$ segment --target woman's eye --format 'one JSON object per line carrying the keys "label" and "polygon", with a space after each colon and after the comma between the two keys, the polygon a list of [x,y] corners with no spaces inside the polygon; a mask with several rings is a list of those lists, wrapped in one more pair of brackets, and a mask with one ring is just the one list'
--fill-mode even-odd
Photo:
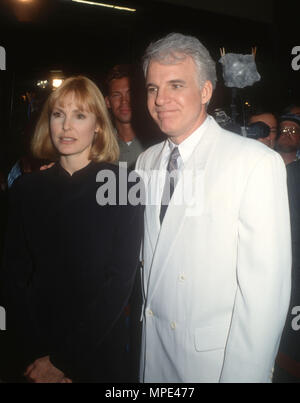
{"label": "woman's eye", "polygon": [[85,119],[85,115],[81,113],[79,113],[78,115],[77,113],[77,118],[80,119]]}
{"label": "woman's eye", "polygon": [[57,111],[54,111],[52,114],[53,117],[56,118],[60,117],[61,115],[61,113]]}

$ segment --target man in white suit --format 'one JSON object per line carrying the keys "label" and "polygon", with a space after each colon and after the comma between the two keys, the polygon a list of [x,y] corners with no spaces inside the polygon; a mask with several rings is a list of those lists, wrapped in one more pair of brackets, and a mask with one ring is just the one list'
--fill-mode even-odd
{"label": "man in white suit", "polygon": [[[178,34],[171,34],[149,46],[144,57],[149,112],[166,136],[167,140],[150,148],[139,157],[136,168],[145,179],[147,202],[145,213],[145,229],[143,249],[143,286],[144,290],[143,331],[140,376],[140,382],[196,382],[270,382],[272,370],[287,312],[290,295],[291,243],[285,166],[279,155],[259,142],[244,138],[222,129],[206,111],[216,80],[215,65],[205,47],[195,38]],[[160,204],[168,182],[174,192],[165,212]],[[175,173],[174,180],[167,181],[167,171]]]}

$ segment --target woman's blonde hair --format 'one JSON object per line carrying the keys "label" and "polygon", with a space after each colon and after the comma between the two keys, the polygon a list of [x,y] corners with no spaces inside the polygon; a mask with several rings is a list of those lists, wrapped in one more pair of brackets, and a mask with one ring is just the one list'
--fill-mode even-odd
{"label": "woman's blonde hair", "polygon": [[96,116],[98,125],[100,129],[95,134],[94,140],[91,149],[89,159],[95,162],[114,162],[118,160],[119,156],[119,148],[106,105],[102,93],[94,82],[84,76],[77,76],[66,79],[60,87],[50,94],[43,108],[35,130],[31,145],[33,155],[40,159],[45,159],[53,161],[58,159],[59,155],[52,142],[50,132],[50,117],[56,102],[63,104],[65,98],[69,93],[74,94],[76,103],[79,110],[93,112]]}

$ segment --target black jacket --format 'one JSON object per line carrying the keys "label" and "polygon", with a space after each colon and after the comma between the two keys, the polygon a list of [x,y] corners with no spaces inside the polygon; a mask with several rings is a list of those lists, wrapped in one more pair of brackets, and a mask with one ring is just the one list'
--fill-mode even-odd
{"label": "black jacket", "polygon": [[[293,265],[293,283],[292,281],[293,290],[292,298],[295,296],[299,307],[300,305],[300,160],[287,165],[287,171],[288,189],[289,195],[290,213],[291,219],[292,241]],[[296,292],[297,296],[294,295]]]}
{"label": "black jacket", "polygon": [[127,381],[128,372],[126,362],[127,329],[123,312],[131,293],[137,269],[143,222],[143,206],[117,205],[100,206],[97,202],[96,195],[101,183],[95,182],[98,171],[109,172],[116,178],[116,196],[118,202],[119,168],[110,164],[92,162],[87,166],[71,176],[58,164],[48,170],[26,175],[16,181],[11,190],[11,206],[3,264],[3,282],[8,320],[18,333],[20,343],[24,343],[28,358],[26,365],[41,356],[49,355],[52,363],[74,381],[89,381],[116,382]]}
{"label": "black jacket", "polygon": [[291,224],[292,246],[292,284],[290,306],[282,336],[277,360],[277,364],[275,368],[274,381],[278,383],[295,382],[300,383],[300,307],[300,219],[300,160],[287,165],[287,177]]}

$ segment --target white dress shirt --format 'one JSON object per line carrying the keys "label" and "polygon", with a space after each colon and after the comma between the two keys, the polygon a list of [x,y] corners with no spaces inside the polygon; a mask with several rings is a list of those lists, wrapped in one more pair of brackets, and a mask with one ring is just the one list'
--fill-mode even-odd
{"label": "white dress shirt", "polygon": [[166,142],[167,143],[163,149],[162,163],[161,168],[164,172],[163,180],[160,181],[160,199],[161,201],[164,186],[166,173],[167,171],[167,167],[170,157],[171,153],[175,147],[178,147],[180,155],[177,160],[178,170],[182,170],[184,166],[187,162],[200,140],[204,132],[209,124],[209,122],[212,118],[208,115],[202,125],[199,127],[189,136],[181,143],[177,146],[171,139],[167,139]]}

